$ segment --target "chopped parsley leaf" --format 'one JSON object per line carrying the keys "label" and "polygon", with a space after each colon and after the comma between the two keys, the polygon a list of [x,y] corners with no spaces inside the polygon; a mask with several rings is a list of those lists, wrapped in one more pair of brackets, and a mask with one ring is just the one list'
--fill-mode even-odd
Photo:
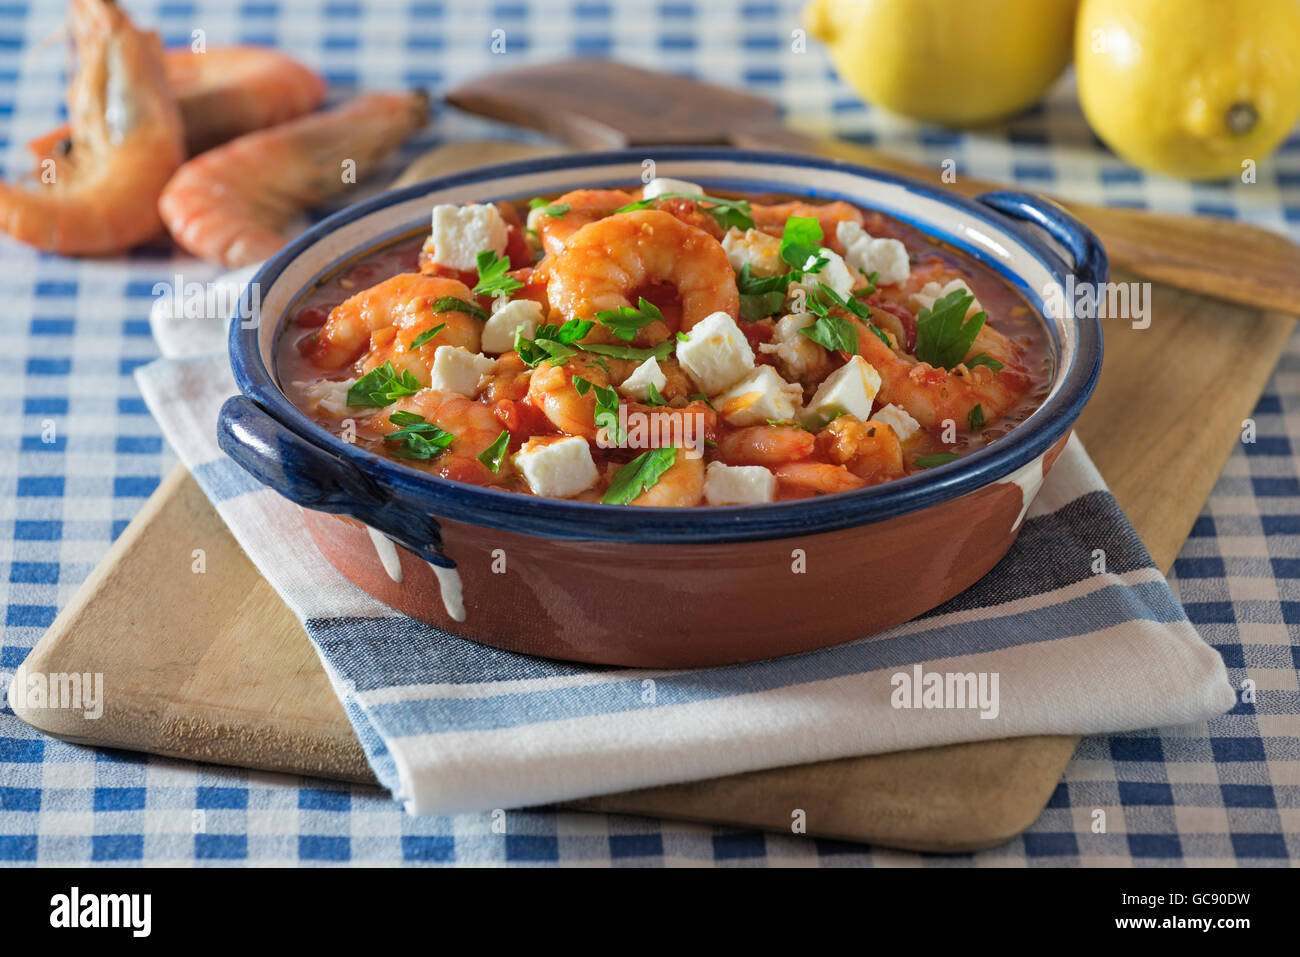
{"label": "chopped parsley leaf", "polygon": [[645,404],[651,407],[657,407],[666,406],[667,402],[659,392],[653,382],[648,383],[647,397]]}
{"label": "chopped parsley leaf", "polygon": [[796,274],[792,273],[769,277],[756,277],[752,275],[751,265],[745,262],[737,276],[737,287],[740,294],[740,316],[747,321],[756,321],[780,312],[784,303],[787,288]]}
{"label": "chopped parsley leaf", "polygon": [[391,361],[386,361],[383,365],[376,367],[356,381],[349,389],[346,402],[349,406],[380,408],[390,405],[402,397],[413,395],[424,387],[409,370],[403,369],[399,376]]}
{"label": "chopped parsley leaf", "polygon": [[780,253],[781,258],[795,270],[804,273],[816,273],[829,261],[822,254],[823,229],[816,218],[792,216],[784,224]]}
{"label": "chopped parsley leaf", "polygon": [[509,259],[499,256],[494,250],[486,249],[478,252],[476,258],[479,280],[473,291],[476,295],[507,296],[524,287],[523,283],[507,274],[511,267]]}
{"label": "chopped parsley leaf", "polygon": [[605,386],[599,386],[580,376],[574,376],[572,381],[579,395],[584,396],[590,391],[594,390],[596,402],[594,417],[594,424],[598,427],[604,427],[610,439],[616,444],[622,444],[623,436],[618,421],[619,397],[615,389]]}
{"label": "chopped parsley leaf", "polygon": [[977,404],[968,412],[968,423],[971,431],[978,431],[984,428],[985,424],[984,416],[981,404]]}
{"label": "chopped parsley leaf", "polygon": [[454,312],[463,312],[481,320],[489,319],[489,314],[478,306],[457,297],[445,296],[439,298],[433,302],[432,309],[435,313]]}
{"label": "chopped parsley leaf", "polygon": [[678,451],[674,446],[647,451],[637,456],[617,471],[608,489],[602,498],[604,504],[628,505],[643,492],[653,487],[667,470],[675,463]]}
{"label": "chopped parsley leaf", "polygon": [[858,331],[855,325],[844,319],[826,314],[819,316],[814,324],[800,329],[799,333],[830,351],[841,351],[856,355],[859,346]]}
{"label": "chopped parsley leaf", "polygon": [[973,368],[977,366],[984,366],[996,373],[1004,367],[1003,363],[991,357],[985,353],[981,353],[964,362],[968,368]]}
{"label": "chopped parsley leaf", "polygon": [[675,346],[675,340],[670,339],[649,348],[638,348],[627,346],[596,344],[583,344],[579,347],[586,352],[617,358],[640,361],[644,361],[652,357],[662,361],[673,353]]}
{"label": "chopped parsley leaf", "polygon": [[442,330],[446,328],[446,323],[441,323],[423,332],[414,339],[410,344],[407,351],[414,351],[425,344],[439,334]]}
{"label": "chopped parsley leaf", "polygon": [[502,430],[496,440],[486,449],[477,456],[478,460],[493,473],[498,473],[510,441],[510,434],[508,430]]}
{"label": "chopped parsley leaf", "polygon": [[546,324],[537,329],[533,339],[523,337],[523,326],[517,331],[514,346],[520,357],[528,366],[533,367],[546,360],[561,363],[579,351],[575,343],[586,335],[594,325],[591,321],[570,319],[562,325]]}
{"label": "chopped parsley leaf", "polygon": [[595,316],[596,320],[608,328],[620,339],[631,342],[639,331],[646,326],[664,319],[661,311],[652,303],[641,296],[636,307],[624,306],[617,309],[598,311]]}
{"label": "chopped parsley leaf", "polygon": [[453,441],[453,434],[444,430],[415,413],[400,411],[389,416],[389,421],[400,427],[384,437],[386,441],[402,443],[400,447],[392,450],[394,455],[404,458],[419,460],[429,460],[441,454]]}
{"label": "chopped parsley leaf", "polygon": [[917,318],[916,357],[936,367],[951,369],[958,365],[969,350],[986,319],[986,314],[981,311],[966,321],[966,314],[974,300],[973,295],[959,288],[937,300],[932,307],[922,308]]}

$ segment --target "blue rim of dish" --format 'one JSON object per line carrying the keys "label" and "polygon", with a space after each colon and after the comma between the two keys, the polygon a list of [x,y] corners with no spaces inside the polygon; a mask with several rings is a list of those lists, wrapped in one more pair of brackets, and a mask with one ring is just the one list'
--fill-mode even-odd
{"label": "blue rim of dish", "polygon": [[[654,157],[657,161],[716,161],[792,166],[847,173],[893,185],[960,210],[1015,237],[1059,282],[1074,271],[1044,239],[1025,228],[1025,224],[986,205],[912,179],[843,161],[781,152],[709,147],[640,147],[633,149],[539,157],[486,166],[414,184],[360,202],[321,220],[267,261],[250,280],[229,330],[231,368],[239,389],[281,425],[317,449],[346,461],[379,487],[422,504],[432,516],[520,533],[575,540],[665,544],[724,542],[800,536],[861,525],[902,515],[963,495],[1003,479],[1050,449],[1070,429],[1090,397],[1100,372],[1102,349],[1101,325],[1096,317],[1072,320],[1076,333],[1076,350],[1059,388],[1028,419],[994,442],[955,461],[863,490],[809,499],[745,506],[644,509],[539,497],[441,479],[341,440],[292,404],[276,384],[260,355],[259,323],[246,329],[238,316],[252,314],[251,286],[267,289],[298,256],[329,233],[364,216],[435,191],[503,177],[561,169],[612,166]],[[969,250],[969,244],[952,236],[941,223],[916,223],[927,234]],[[1024,278],[980,256],[1004,280],[1025,291]],[[813,196],[829,195],[803,183],[795,191]],[[276,318],[278,340],[286,315]],[[1041,299],[1030,290],[1031,300],[1041,310]]]}

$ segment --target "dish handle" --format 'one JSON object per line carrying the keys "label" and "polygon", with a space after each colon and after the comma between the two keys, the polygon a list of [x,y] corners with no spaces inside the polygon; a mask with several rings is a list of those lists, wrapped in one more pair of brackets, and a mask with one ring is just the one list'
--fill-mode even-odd
{"label": "dish handle", "polygon": [[1074,261],[1074,272],[1078,282],[1096,285],[1107,281],[1109,274],[1108,256],[1096,235],[1062,207],[1043,196],[1028,192],[1007,190],[987,192],[977,196],[975,200],[1012,219],[1039,227],[1069,252]]}
{"label": "dish handle", "polygon": [[219,447],[257,480],[304,508],[347,515],[380,532],[437,566],[448,567],[455,565],[443,553],[440,527],[432,515],[409,506],[397,493],[380,488],[349,463],[309,443],[245,395],[230,397],[220,409],[217,427]]}

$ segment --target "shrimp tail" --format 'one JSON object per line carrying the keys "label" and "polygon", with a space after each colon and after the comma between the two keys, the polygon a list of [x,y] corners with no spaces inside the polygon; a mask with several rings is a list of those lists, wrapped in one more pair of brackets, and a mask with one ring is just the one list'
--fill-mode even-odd
{"label": "shrimp tail", "polygon": [[419,92],[403,94],[365,94],[333,108],[238,138],[185,163],[167,185],[158,203],[159,214],[178,243],[192,254],[233,267],[251,264],[269,257],[286,243],[284,229],[301,210],[337,195],[379,163],[427,119],[428,95]]}

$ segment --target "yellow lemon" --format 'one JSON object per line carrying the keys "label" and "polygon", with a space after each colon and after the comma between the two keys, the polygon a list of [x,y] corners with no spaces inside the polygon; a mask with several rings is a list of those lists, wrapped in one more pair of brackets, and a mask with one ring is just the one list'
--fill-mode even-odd
{"label": "yellow lemon", "polygon": [[1058,77],[1070,59],[1077,0],[814,0],[803,11],[808,32],[827,44],[836,68],[844,80],[870,102],[916,119],[956,126],[979,124],[1014,114],[1037,101]]}
{"label": "yellow lemon", "polygon": [[1300,0],[1083,0],[1079,10],[1075,55],[1081,104],[1093,131],[1120,155],[1141,167],[1195,180],[1236,175],[1273,151],[1300,115]]}

